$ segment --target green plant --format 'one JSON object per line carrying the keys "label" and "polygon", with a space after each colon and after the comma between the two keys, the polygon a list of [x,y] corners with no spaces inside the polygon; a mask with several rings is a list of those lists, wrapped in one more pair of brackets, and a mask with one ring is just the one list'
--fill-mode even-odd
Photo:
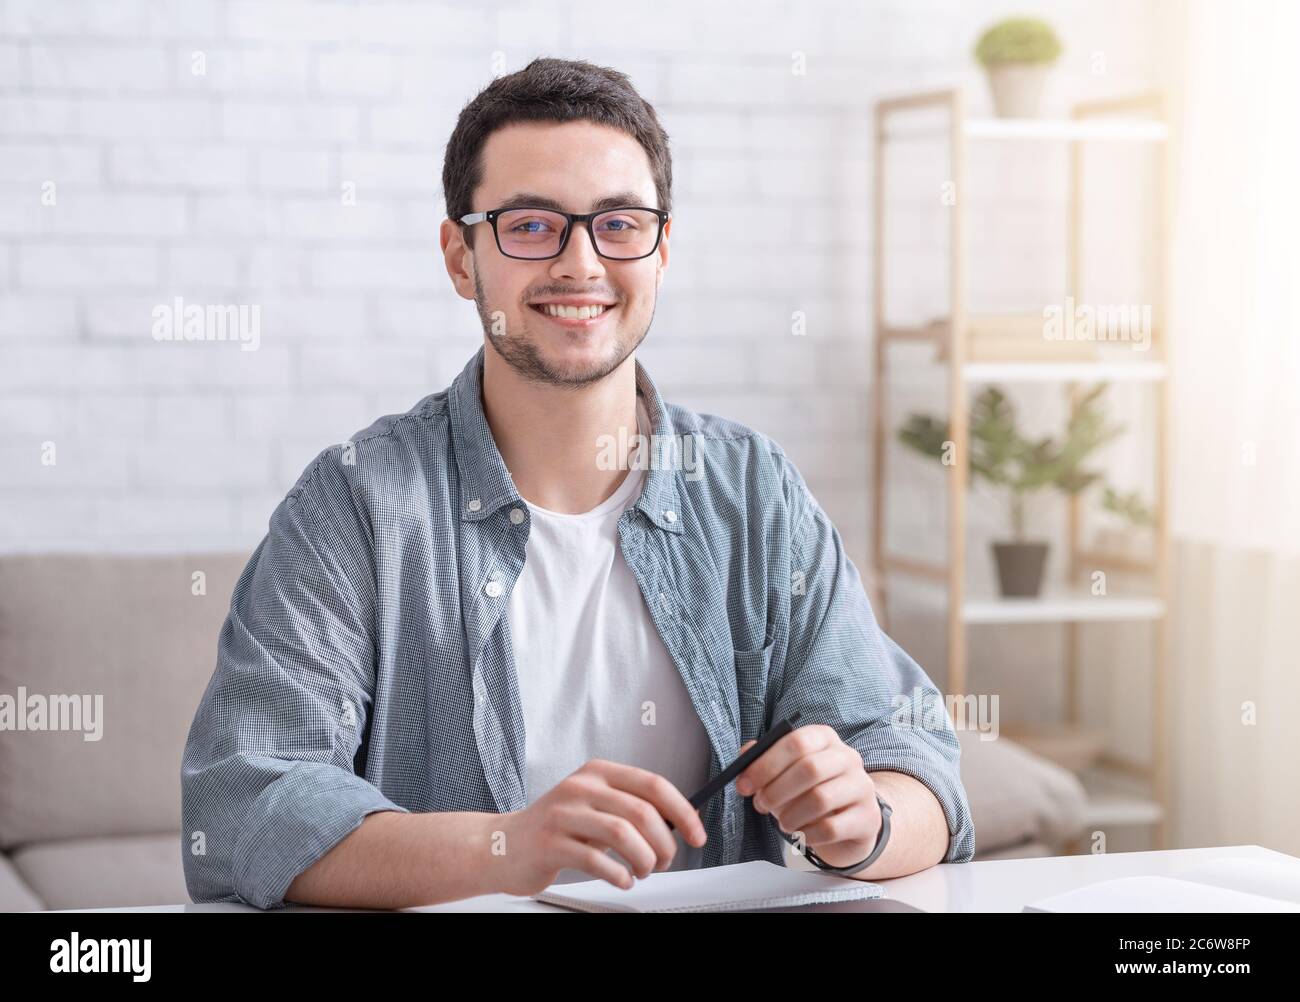
{"label": "green plant", "polygon": [[1137,527],[1149,527],[1155,524],[1155,515],[1145,504],[1136,491],[1121,495],[1111,487],[1107,485],[1104,490],[1101,503],[1103,508],[1123,517]]}
{"label": "green plant", "polygon": [[[992,385],[973,400],[969,430],[969,464],[972,480],[978,477],[1009,493],[1011,522],[1016,540],[1024,539],[1026,498],[1033,492],[1053,487],[1069,495],[1078,494],[1101,478],[1100,473],[1083,469],[1082,464],[1095,450],[1124,431],[1123,425],[1108,426],[1098,400],[1106,386],[1103,382],[1080,397],[1073,406],[1062,440],[1058,443],[1050,437],[1029,440],[1018,431],[1014,406],[1002,391]],[[899,440],[922,454],[947,463],[951,457],[948,424],[928,415],[912,414],[898,431]]]}
{"label": "green plant", "polygon": [[1007,64],[1044,64],[1054,62],[1061,54],[1062,46],[1058,36],[1048,23],[1036,18],[1018,17],[1004,20],[993,25],[982,34],[977,43],[974,52],[976,59],[986,67]]}

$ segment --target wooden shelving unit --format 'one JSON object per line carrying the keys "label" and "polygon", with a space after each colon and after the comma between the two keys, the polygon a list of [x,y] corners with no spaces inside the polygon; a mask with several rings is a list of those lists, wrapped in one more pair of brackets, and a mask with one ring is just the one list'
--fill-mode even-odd
{"label": "wooden shelving unit", "polygon": [[[1161,94],[1076,105],[1066,119],[971,119],[959,89],[908,94],[875,105],[873,417],[873,561],[882,621],[888,629],[890,580],[896,575],[931,583],[945,599],[948,654],[947,692],[960,696],[968,692],[967,630],[1010,624],[1058,624],[1065,633],[1065,712],[1059,728],[1063,736],[1079,728],[1080,629],[1098,624],[1145,621],[1153,625],[1153,678],[1150,762],[1132,762],[1105,752],[1079,775],[1090,794],[1090,826],[1149,825],[1155,849],[1167,847],[1169,792],[1165,719],[1168,678],[1168,519],[1169,339],[1162,323],[1169,313],[1166,234],[1170,215],[1168,131]],[[983,383],[1057,383],[1074,399],[1088,382],[1146,383],[1155,397],[1155,539],[1152,559],[1085,549],[1081,542],[1081,499],[1071,498],[1067,506],[1069,547],[1066,580],[1032,600],[971,595],[966,567],[968,464],[962,458],[947,468],[947,561],[935,562],[889,552],[886,535],[887,444],[895,428],[888,412],[891,347],[901,343],[932,343],[946,375],[949,433],[957,457],[968,456],[970,387]],[[1016,318],[974,315],[968,311],[967,210],[967,152],[970,144],[1009,141],[1069,144],[1067,295],[1078,297],[1082,287],[1081,231],[1085,212],[1082,153],[1085,144],[1146,144],[1157,154],[1158,186],[1151,223],[1157,260],[1150,350],[1144,360],[1015,358],[981,359],[973,349],[972,332],[998,331]],[[885,152],[897,140],[934,142],[937,156],[947,152],[949,174],[958,196],[948,210],[948,316],[921,326],[891,326],[886,308],[889,189]],[[1136,591],[1093,597],[1081,578],[1096,569],[1120,571],[1141,581]],[[945,127],[915,126],[916,112],[945,112]]]}

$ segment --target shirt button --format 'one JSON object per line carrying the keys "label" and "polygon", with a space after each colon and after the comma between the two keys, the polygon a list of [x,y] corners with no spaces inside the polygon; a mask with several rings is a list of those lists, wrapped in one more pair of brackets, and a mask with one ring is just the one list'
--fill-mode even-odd
{"label": "shirt button", "polygon": [[677,516],[675,510],[664,510],[663,516],[666,521],[670,523],[675,523]]}
{"label": "shirt button", "polygon": [[467,507],[472,512],[476,512],[480,510],[481,506],[481,500],[477,498],[469,500]]}
{"label": "shirt button", "polygon": [[510,512],[509,517],[511,522],[516,525],[521,524],[524,520],[524,514],[522,510],[518,508],[513,508]]}
{"label": "shirt button", "polygon": [[501,582],[493,580],[486,583],[484,587],[486,594],[490,597],[495,598],[500,596],[503,590]]}

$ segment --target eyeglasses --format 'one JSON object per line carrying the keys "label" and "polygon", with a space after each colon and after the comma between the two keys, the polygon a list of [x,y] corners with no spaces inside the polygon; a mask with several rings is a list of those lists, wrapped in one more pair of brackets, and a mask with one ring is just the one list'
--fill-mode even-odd
{"label": "eyeglasses", "polygon": [[670,215],[669,211],[639,206],[627,206],[585,214],[571,213],[537,207],[513,207],[466,214],[458,222],[467,226],[486,221],[491,223],[498,248],[505,257],[528,260],[544,260],[562,255],[576,223],[586,223],[597,255],[607,259],[624,261],[641,259],[655,252],[661,240],[664,226]]}

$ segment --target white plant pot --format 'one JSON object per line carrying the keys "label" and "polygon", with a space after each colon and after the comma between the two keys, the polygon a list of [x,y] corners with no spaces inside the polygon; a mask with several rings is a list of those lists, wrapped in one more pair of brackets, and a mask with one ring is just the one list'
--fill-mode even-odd
{"label": "white plant pot", "polygon": [[1154,533],[1148,529],[1141,529],[1129,526],[1101,528],[1097,530],[1095,538],[1098,550],[1104,553],[1117,553],[1140,561],[1151,562],[1154,558]]}
{"label": "white plant pot", "polygon": [[987,72],[996,112],[1000,118],[1034,118],[1039,116],[1042,92],[1050,67],[1046,64],[1002,64],[988,67]]}

